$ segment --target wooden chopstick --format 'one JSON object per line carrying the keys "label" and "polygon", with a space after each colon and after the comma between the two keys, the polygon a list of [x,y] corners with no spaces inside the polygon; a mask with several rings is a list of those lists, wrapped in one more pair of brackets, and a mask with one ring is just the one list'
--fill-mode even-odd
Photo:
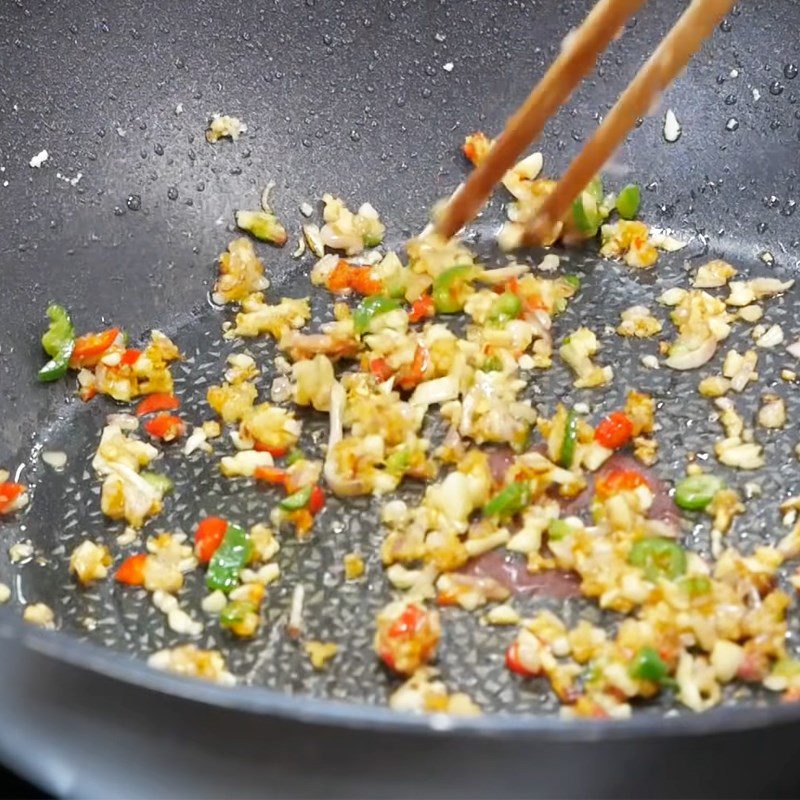
{"label": "wooden chopstick", "polygon": [[527,227],[524,239],[526,244],[534,244],[546,239],[554,224],[563,219],[574,200],[600,170],[625,138],[638,119],[648,112],[661,93],[683,70],[690,59],[734,4],[735,0],[693,0],[692,2],[641,69],[563,175],[554,190],[542,205],[537,216]]}
{"label": "wooden chopstick", "polygon": [[575,30],[565,42],[559,55],[523,104],[509,120],[502,134],[498,137],[485,160],[472,172],[468,179],[453,195],[434,223],[436,230],[447,238],[451,237],[476,215],[496,185],[541,132],[546,122],[569,97],[576,86],[595,64],[598,56],[617,34],[626,20],[640,8],[645,0],[599,0],[579,28]]}

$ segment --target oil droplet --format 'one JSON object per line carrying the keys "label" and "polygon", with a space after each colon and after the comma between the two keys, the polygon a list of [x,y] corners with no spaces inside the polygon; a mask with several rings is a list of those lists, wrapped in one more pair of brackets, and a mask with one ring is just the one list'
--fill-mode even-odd
{"label": "oil droplet", "polygon": [[168,199],[173,200],[177,200],[179,195],[178,189],[173,186],[168,188],[167,193]]}
{"label": "oil droplet", "polygon": [[160,156],[164,154],[164,149],[162,145],[157,143],[158,144],[155,144],[153,149],[156,154]]}
{"label": "oil droplet", "polygon": [[769,87],[769,92],[774,96],[778,96],[782,94],[784,90],[784,86],[780,82],[776,80],[771,83]]}
{"label": "oil droplet", "polygon": [[728,94],[724,99],[725,104],[730,106],[735,105],[737,101],[737,97],[733,94]]}
{"label": "oil droplet", "polygon": [[798,66],[793,63],[789,63],[784,66],[783,73],[786,79],[792,80],[796,78],[798,74]]}
{"label": "oil droplet", "polygon": [[759,222],[756,227],[757,231],[759,234],[763,234],[767,231],[768,227],[767,223],[763,222]]}
{"label": "oil droplet", "polygon": [[726,130],[730,131],[734,131],[738,130],[739,126],[739,121],[735,118],[730,118],[726,124]]}
{"label": "oil droplet", "polygon": [[360,141],[360,134],[355,130],[351,130],[350,134],[350,138],[353,142],[357,142]]}
{"label": "oil droplet", "polygon": [[132,194],[127,197],[126,204],[129,209],[133,211],[138,211],[141,207],[141,196],[134,194]]}
{"label": "oil droplet", "polygon": [[721,31],[726,33],[732,31],[732,24],[730,20],[726,18],[727,19],[723,19],[719,26],[719,28]]}

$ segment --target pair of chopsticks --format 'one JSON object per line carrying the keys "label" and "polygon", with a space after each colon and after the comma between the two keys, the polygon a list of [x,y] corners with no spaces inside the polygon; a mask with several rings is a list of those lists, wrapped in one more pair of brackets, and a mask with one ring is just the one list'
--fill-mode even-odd
{"label": "pair of chopsticks", "polygon": [[[540,134],[546,122],[569,97],[582,78],[592,69],[599,55],[620,31],[626,20],[643,5],[644,0],[599,0],[580,27],[565,40],[560,54],[522,105],[511,118],[483,161],[448,201],[435,223],[437,232],[449,238],[475,217],[494,187]],[[646,114],[660,95],[683,70],[690,59],[734,4],[735,0],[693,0],[629,85],[569,167],[527,228],[525,242],[531,244],[542,240],[557,222],[562,220],[576,198],[609,159],[639,118]]]}

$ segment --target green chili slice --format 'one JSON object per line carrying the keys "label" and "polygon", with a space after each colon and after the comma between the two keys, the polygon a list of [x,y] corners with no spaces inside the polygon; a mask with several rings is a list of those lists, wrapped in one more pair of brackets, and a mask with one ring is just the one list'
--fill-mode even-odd
{"label": "green chili slice", "polygon": [[558,541],[571,534],[574,530],[573,526],[566,522],[565,520],[554,518],[549,521],[547,530],[549,539],[554,541]]}
{"label": "green chili slice", "polygon": [[402,476],[406,471],[410,465],[411,457],[410,452],[406,449],[402,449],[390,454],[386,459],[385,465],[388,472],[394,475]]}
{"label": "green chili slice", "polygon": [[55,358],[68,342],[73,342],[75,337],[74,328],[68,313],[64,307],[57,304],[50,304],[45,311],[50,321],[48,328],[41,337],[42,347],[51,358]]}
{"label": "green chili slice", "polygon": [[558,462],[560,466],[569,469],[572,465],[575,453],[577,442],[578,417],[574,410],[570,408],[565,422],[564,433],[559,453]]}
{"label": "green chili slice", "polygon": [[251,602],[245,600],[229,601],[221,612],[219,620],[222,627],[231,628],[243,622],[249,614],[259,613],[256,605]]}
{"label": "green chili slice", "polygon": [[465,299],[465,287],[475,275],[475,268],[471,265],[458,265],[444,271],[435,278],[432,287],[432,298],[437,312],[446,314],[457,313],[462,310]]}
{"label": "green chili slice", "polygon": [[56,304],[52,304],[47,307],[46,313],[50,321],[48,328],[42,336],[41,341],[43,349],[52,358],[38,371],[38,379],[43,382],[48,382],[56,380],[66,375],[70,358],[74,348],[75,338],[74,329],[68,313],[64,307]]}
{"label": "green chili slice", "polygon": [[59,352],[38,371],[37,376],[40,382],[49,382],[54,381],[64,376],[67,372],[69,363],[74,347],[74,341],[68,341]]}
{"label": "green chili slice", "polygon": [[588,191],[584,191],[573,201],[572,210],[574,223],[579,231],[589,237],[596,235],[600,225],[601,217],[597,206],[598,200]]}
{"label": "green chili slice", "polygon": [[273,213],[262,211],[238,210],[236,214],[236,223],[239,228],[248,232],[261,241],[282,245],[287,241],[287,233],[285,228]]}
{"label": "green chili slice", "polygon": [[635,542],[630,551],[628,560],[631,565],[642,568],[648,580],[655,581],[663,577],[673,580],[685,573],[687,564],[686,553],[679,545],[668,539],[657,537],[648,537]]}
{"label": "green chili slice", "polygon": [[518,318],[522,310],[522,302],[517,295],[510,291],[506,291],[495,300],[490,309],[488,317],[492,322],[501,323]]}
{"label": "green chili slice", "polygon": [[724,487],[724,482],[717,476],[705,474],[690,475],[679,481],[676,486],[675,501],[680,508],[692,511],[701,511],[707,507],[717,492]]}
{"label": "green chili slice", "polygon": [[289,453],[287,457],[287,465],[290,466],[301,460],[305,459],[304,453],[298,448],[293,448]]}
{"label": "green chili slice", "polygon": [[281,500],[279,504],[280,508],[290,511],[300,510],[308,506],[312,491],[312,486],[310,485],[300,489]]}
{"label": "green chili slice", "polygon": [[629,184],[622,189],[617,197],[616,204],[616,210],[622,219],[631,220],[635,218],[639,209],[640,201],[640,191],[638,186],[634,184]]}
{"label": "green chili slice", "polygon": [[638,651],[631,664],[630,669],[631,676],[639,680],[644,680],[656,683],[661,683],[668,677],[669,673],[668,667],[659,654],[653,647],[645,646]]}
{"label": "green chili slice", "polygon": [[399,300],[381,295],[375,295],[363,299],[356,308],[353,315],[354,332],[359,336],[368,330],[371,323],[376,317],[394,310],[400,307]]}
{"label": "green chili slice", "polygon": [[206,576],[206,586],[210,591],[219,590],[227,593],[237,586],[239,571],[246,566],[252,555],[253,546],[249,534],[242,528],[229,524],[222,542],[212,556]]}
{"label": "green chili slice", "polygon": [[695,597],[707,594],[711,591],[712,586],[711,581],[707,576],[701,575],[686,576],[681,581],[681,588],[691,597]]}
{"label": "green chili slice", "polygon": [[513,516],[528,506],[530,502],[530,488],[528,482],[512,482],[490,499],[483,509],[484,516],[491,517],[508,518]]}
{"label": "green chili slice", "polygon": [[163,495],[172,492],[174,487],[173,481],[166,475],[150,471],[145,471],[140,474],[149,484]]}

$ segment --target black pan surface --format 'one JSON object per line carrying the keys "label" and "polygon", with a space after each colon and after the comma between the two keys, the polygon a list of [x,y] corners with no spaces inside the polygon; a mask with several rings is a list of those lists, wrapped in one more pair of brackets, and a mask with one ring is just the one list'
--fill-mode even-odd
{"label": "black pan surface", "polygon": [[[286,577],[269,602],[269,630],[279,632],[294,579],[318,588],[309,605],[320,635],[349,635],[352,655],[323,676],[313,675],[297,647],[275,633],[258,648],[238,648],[230,658],[246,685],[224,693],[154,674],[129,656],[147,654],[164,641],[157,613],[106,588],[77,595],[65,567],[74,540],[102,523],[71,508],[77,490],[92,504],[74,464],[86,462],[102,417],[97,407],[90,414],[72,398],[72,382],[42,388],[35,379],[44,306],[52,298],[68,306],[81,330],[112,322],[136,334],[161,326],[198,359],[199,372],[217,378],[225,349],[218,336],[222,317],[206,304],[216,256],[227,245],[234,208],[256,203],[266,180],[275,180],[274,204],[296,233],[299,204],[332,190],[356,203],[369,199],[382,213],[395,246],[423,225],[429,204],[452,189],[466,174],[458,148],[464,134],[479,127],[494,133],[555,54],[563,34],[585,14],[589,3],[517,2],[392,2],[376,8],[359,2],[166,3],[14,3],[0,8],[0,168],[2,307],[0,315],[0,388],[6,419],[0,430],[0,456],[36,487],[32,509],[3,530],[9,541],[30,537],[38,557],[22,568],[11,568],[5,547],[0,555],[0,578],[15,586],[15,602],[3,612],[7,632],[52,655],[148,686],[222,705],[359,726],[426,728],[431,721],[401,718],[377,707],[392,686],[369,657],[365,606],[380,605],[386,590],[374,554],[367,586],[327,592],[325,579],[355,539],[366,553],[378,540],[373,515],[326,510],[331,537],[284,549]],[[644,218],[692,238],[689,250],[665,260],[657,281],[669,286],[684,279],[684,261],[720,253],[759,274],[795,272],[795,239],[797,16],[792,0],[774,0],[738,7],[664,100],[684,123],[681,140],[668,146],[662,137],[663,111],[643,121],[614,162],[645,186]],[[528,712],[523,717],[489,716],[465,727],[592,739],[608,734],[606,727],[571,726],[539,714],[554,707],[544,687],[521,688],[504,680],[498,657],[483,664],[477,652],[502,652],[503,637],[455,614],[447,629],[460,646],[444,651],[443,672],[490,710]],[[556,175],[679,11],[682,3],[663,1],[635,20],[566,109],[550,124],[542,143],[547,171]],[[631,276],[581,254],[570,258],[587,280],[576,311],[601,326],[638,296],[654,296],[654,276]],[[750,696],[747,709],[665,720],[656,712],[611,730],[622,736],[756,726],[796,716],[792,708],[757,708],[767,701]],[[699,397],[677,409],[665,434],[664,470],[681,459],[688,442],[708,448],[715,430]],[[775,470],[766,479],[762,513],[752,514],[743,541],[769,536],[777,525],[775,497],[796,493],[792,475]],[[185,477],[208,488],[198,503],[174,504],[163,522],[189,529],[199,511],[213,512],[224,491],[198,466]],[[264,250],[275,293],[304,294],[309,263]],[[630,368],[630,382],[667,399],[684,390],[673,375],[653,377],[637,367],[639,350],[613,349],[613,358]],[[202,135],[209,116],[216,111],[241,115],[250,130],[237,144],[208,145]],[[19,627],[19,601],[47,601],[57,610],[61,631],[50,635]],[[43,446],[68,450],[72,467],[63,478],[47,473],[37,456]],[[223,501],[246,517],[264,506],[265,496],[236,491]],[[555,370],[539,387],[543,404],[566,396],[564,374]],[[769,443],[776,461],[793,465],[789,434]],[[485,239],[500,216],[496,200],[476,227]],[[185,396],[205,391],[188,369],[182,377]],[[773,311],[790,332],[791,297]],[[45,147],[51,156],[40,170],[27,163]],[[328,700],[289,698],[295,692]]]}

